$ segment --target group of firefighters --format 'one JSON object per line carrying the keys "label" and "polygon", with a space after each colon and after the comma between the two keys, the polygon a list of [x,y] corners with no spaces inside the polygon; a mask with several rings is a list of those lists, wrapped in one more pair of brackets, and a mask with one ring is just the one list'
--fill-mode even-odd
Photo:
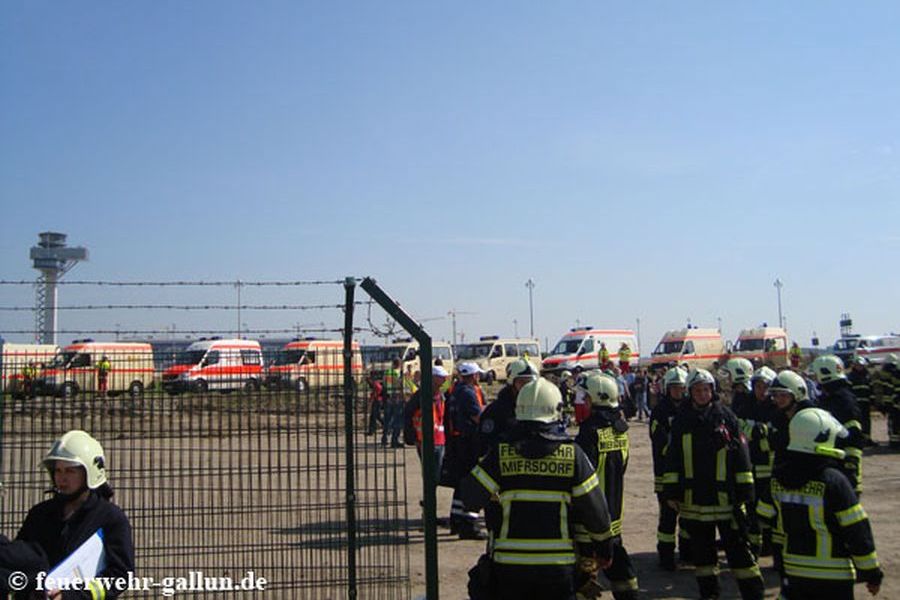
{"label": "group of firefighters", "polygon": [[[851,599],[856,581],[863,582],[871,594],[878,594],[883,575],[876,553],[871,527],[861,503],[863,447],[871,443],[869,370],[861,359],[847,373],[837,356],[819,356],[805,373],[791,367],[778,372],[737,357],[724,365],[731,396],[723,399],[717,379],[708,370],[673,366],[665,372],[661,394],[652,411],[649,428],[659,515],[657,546],[660,568],[674,572],[679,562],[694,569],[701,599],[719,598],[718,551],[722,548],[744,600],[763,599],[765,588],[757,557],[771,556],[781,582],[781,599]],[[453,488],[449,528],[463,539],[487,539],[487,548],[469,574],[470,598],[560,599],[593,598],[603,589],[598,578],[602,570],[616,600],[639,598],[638,575],[622,540],[624,478],[629,456],[629,425],[619,404],[621,387],[614,374],[600,369],[553,382],[541,377],[526,359],[510,364],[507,382],[494,401],[486,404],[477,364],[464,362],[446,393],[448,374],[440,365],[434,367],[433,411],[439,484]],[[899,446],[900,358],[891,355],[881,377],[886,392],[891,447]],[[590,413],[579,418],[577,436],[568,435],[566,411],[577,394],[590,404]],[[420,452],[421,439],[420,391],[407,400],[406,417]],[[480,527],[478,515],[483,509],[486,532]]]}

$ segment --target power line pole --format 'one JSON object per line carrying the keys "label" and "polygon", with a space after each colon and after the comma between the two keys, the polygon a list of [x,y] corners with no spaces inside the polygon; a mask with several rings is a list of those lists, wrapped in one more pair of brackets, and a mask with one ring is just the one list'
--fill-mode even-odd
{"label": "power line pole", "polygon": [[782,308],[781,291],[783,286],[783,282],[777,277],[773,285],[777,290],[778,313],[779,323],[779,327],[784,328],[784,321],[782,313]]}
{"label": "power line pole", "polygon": [[530,321],[530,337],[534,339],[534,330],[533,323],[534,325],[533,312],[533,290],[535,286],[535,281],[530,277],[525,284],[529,291],[529,299]]}

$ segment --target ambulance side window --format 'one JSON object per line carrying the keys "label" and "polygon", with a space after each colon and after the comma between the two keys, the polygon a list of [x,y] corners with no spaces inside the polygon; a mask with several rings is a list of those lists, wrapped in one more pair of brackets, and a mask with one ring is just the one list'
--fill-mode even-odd
{"label": "ambulance side window", "polygon": [[506,344],[504,345],[507,358],[508,357],[513,357],[518,356],[518,353],[516,344]]}
{"label": "ambulance side window", "polygon": [[217,364],[220,360],[220,355],[219,351],[210,351],[208,353],[203,361],[203,365],[206,366]]}
{"label": "ambulance side window", "polygon": [[492,347],[491,352],[489,358],[497,358],[503,356],[503,347],[499,344],[497,344]]}
{"label": "ambulance side window", "polygon": [[683,353],[685,355],[691,355],[695,354],[695,350],[694,345],[692,341],[688,341],[684,344]]}
{"label": "ambulance side window", "polygon": [[594,343],[593,339],[586,339],[583,344],[579,352],[580,354],[593,352],[594,348]]}
{"label": "ambulance side window", "polygon": [[74,368],[75,367],[86,367],[91,365],[91,354],[79,353],[73,359],[69,366]]}
{"label": "ambulance side window", "polygon": [[[241,361],[243,365],[260,365],[260,353],[255,350],[240,350]],[[305,357],[309,357],[309,362],[313,362],[313,358],[309,356],[314,353],[307,352]]]}

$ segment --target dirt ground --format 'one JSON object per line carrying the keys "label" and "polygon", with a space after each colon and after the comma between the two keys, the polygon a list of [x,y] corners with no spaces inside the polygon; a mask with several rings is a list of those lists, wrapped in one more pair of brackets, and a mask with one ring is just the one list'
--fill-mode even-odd
{"label": "dirt ground", "polygon": [[[692,569],[682,568],[673,574],[657,568],[656,543],[657,506],[653,488],[649,435],[646,422],[632,421],[630,430],[631,454],[626,480],[626,507],[623,541],[637,568],[641,597],[648,599],[685,599],[698,597]],[[900,559],[900,453],[888,453],[885,419],[873,413],[873,438],[882,445],[867,451],[864,460],[864,492],[862,502],[871,519],[879,557],[886,575],[878,598],[900,599],[900,581],[897,576]],[[467,571],[474,563],[483,550],[484,542],[462,541],[439,528],[440,598],[458,600],[466,598]],[[413,599],[425,596],[424,541],[422,531],[412,532],[411,565]],[[420,469],[415,450],[406,449],[408,513],[411,519],[422,514],[418,502],[422,498],[421,481],[414,476]],[[760,562],[766,581],[768,598],[777,598],[777,578],[772,568],[772,558],[763,558]],[[740,597],[721,554],[723,599]],[[438,488],[438,516],[448,516],[451,494],[450,489]],[[856,585],[856,598],[870,597],[863,585]],[[611,598],[611,593],[605,591],[602,597]]]}

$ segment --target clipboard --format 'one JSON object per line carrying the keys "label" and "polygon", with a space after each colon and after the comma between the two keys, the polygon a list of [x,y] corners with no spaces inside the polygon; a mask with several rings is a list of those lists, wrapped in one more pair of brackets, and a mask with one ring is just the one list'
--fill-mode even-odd
{"label": "clipboard", "polygon": [[103,528],[99,529],[74,551],[47,574],[47,580],[58,581],[72,581],[76,579],[86,583],[92,579],[106,567],[106,559],[103,538]]}

